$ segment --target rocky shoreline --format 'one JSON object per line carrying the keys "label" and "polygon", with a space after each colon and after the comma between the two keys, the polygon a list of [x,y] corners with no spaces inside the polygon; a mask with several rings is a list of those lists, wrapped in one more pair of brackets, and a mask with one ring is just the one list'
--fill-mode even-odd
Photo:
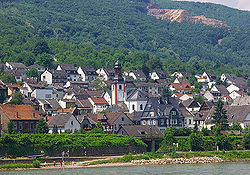
{"label": "rocky shoreline", "polygon": [[192,158],[165,158],[161,159],[141,160],[132,160],[132,163],[138,165],[158,165],[175,164],[195,164],[212,163],[220,163],[225,162],[224,160],[218,157],[194,157]]}

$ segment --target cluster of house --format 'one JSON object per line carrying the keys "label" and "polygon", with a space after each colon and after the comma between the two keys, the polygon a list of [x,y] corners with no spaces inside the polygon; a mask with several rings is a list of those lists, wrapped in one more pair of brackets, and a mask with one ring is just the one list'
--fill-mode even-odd
{"label": "cluster of house", "polygon": [[[227,86],[216,84],[217,76],[211,72],[205,72],[201,75],[194,75],[202,85],[200,93],[206,101],[202,105],[197,101],[193,100],[198,94],[187,80],[193,75],[185,72],[175,72],[170,76],[166,71],[160,70],[154,71],[147,75],[141,70],[122,71],[121,64],[117,61],[113,68],[101,68],[97,70],[92,67],[85,67],[81,66],[77,68],[72,64],[59,64],[55,70],[48,70],[43,67],[38,65],[34,65],[27,67],[21,63],[6,62],[2,65],[6,74],[14,75],[17,81],[22,81],[23,85],[17,84],[0,82],[1,103],[0,108],[1,131],[6,130],[8,122],[12,120],[17,132],[26,133],[33,133],[37,122],[43,118],[48,124],[51,133],[56,125],[59,133],[69,129],[73,131],[81,129],[90,130],[96,127],[97,121],[101,123],[106,133],[116,133],[128,135],[129,131],[135,131],[133,134],[148,135],[150,130],[160,134],[168,127],[174,126],[178,128],[185,127],[193,128],[196,122],[200,129],[206,127],[210,129],[212,125],[211,120],[215,107],[215,103],[220,99],[224,101],[230,124],[234,121],[239,122],[243,128],[250,124],[250,99],[247,95],[249,88],[244,78],[237,77],[232,74],[222,74],[220,78],[221,82],[226,82]],[[23,105],[5,104],[10,101],[16,92],[20,92],[24,95]],[[25,74],[29,68],[36,68],[41,74],[40,81],[35,78],[27,78]],[[173,95],[161,95],[167,86]]]}

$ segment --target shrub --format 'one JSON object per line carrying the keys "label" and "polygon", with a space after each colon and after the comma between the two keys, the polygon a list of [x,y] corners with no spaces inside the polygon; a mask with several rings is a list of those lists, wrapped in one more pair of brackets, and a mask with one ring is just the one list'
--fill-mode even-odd
{"label": "shrub", "polygon": [[202,146],[203,144],[203,138],[202,134],[196,133],[192,133],[189,137],[190,146],[192,151],[196,151],[203,150]]}
{"label": "shrub", "polygon": [[250,133],[248,133],[244,135],[243,138],[243,145],[245,149],[250,149]]}
{"label": "shrub", "polygon": [[33,160],[33,164],[32,162],[33,167],[38,168],[40,168],[40,161],[36,160],[34,162]]}

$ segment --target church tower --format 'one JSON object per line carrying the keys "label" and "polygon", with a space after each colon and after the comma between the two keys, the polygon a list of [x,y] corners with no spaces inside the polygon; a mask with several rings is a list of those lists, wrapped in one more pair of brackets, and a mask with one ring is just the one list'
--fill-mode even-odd
{"label": "church tower", "polygon": [[126,88],[124,80],[122,76],[122,72],[121,65],[119,62],[120,61],[117,61],[114,66],[114,72],[115,70],[114,74],[114,76],[115,74],[114,79],[111,85],[111,92],[112,100],[111,98],[112,104],[112,105],[117,104],[119,102],[123,102],[124,100],[124,99]]}

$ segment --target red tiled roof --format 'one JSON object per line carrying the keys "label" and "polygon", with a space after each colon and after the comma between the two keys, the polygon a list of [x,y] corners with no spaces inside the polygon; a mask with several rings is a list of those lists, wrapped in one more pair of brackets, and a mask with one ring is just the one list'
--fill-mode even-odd
{"label": "red tiled roof", "polygon": [[[30,105],[19,105],[5,104],[1,104],[0,106],[0,110],[1,110],[7,115],[10,120],[38,120],[42,119],[42,118],[36,110]],[[18,113],[18,117],[17,115]]]}
{"label": "red tiled roof", "polygon": [[75,108],[68,108],[64,109],[59,109],[58,108],[57,113],[68,113],[72,114],[74,112]]}
{"label": "red tiled roof", "polygon": [[96,104],[108,104],[108,102],[103,98],[91,98],[92,101]]}
{"label": "red tiled roof", "polygon": [[186,84],[172,83],[171,84],[175,89],[182,90],[190,90],[191,88],[191,86],[187,84]]}

